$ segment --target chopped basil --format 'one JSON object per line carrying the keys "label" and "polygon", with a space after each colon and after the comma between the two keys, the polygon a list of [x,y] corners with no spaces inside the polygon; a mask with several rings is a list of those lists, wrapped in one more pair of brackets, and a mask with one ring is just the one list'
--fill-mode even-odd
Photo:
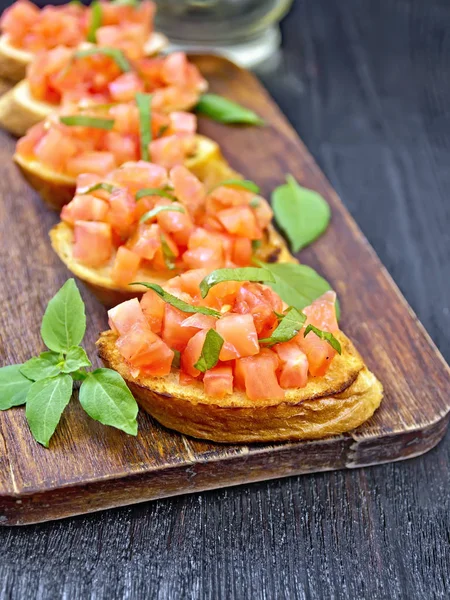
{"label": "chopped basil", "polygon": [[123,72],[129,72],[133,70],[129,62],[123,52],[117,48],[107,47],[100,47],[96,47],[79,50],[74,53],[74,58],[82,58],[99,54],[107,56],[114,60],[119,69]]}
{"label": "chopped basil", "polygon": [[152,140],[151,119],[152,121],[151,106],[151,102],[152,94],[138,93],[136,95],[136,103],[138,108],[139,114],[140,145],[141,151],[141,159],[145,161],[150,161],[149,145]]}
{"label": "chopped basil", "polygon": [[311,331],[321,339],[328,342],[339,355],[342,351],[340,343],[335,337],[332,333],[321,330],[314,326],[310,324],[305,328],[304,334],[305,338]]}
{"label": "chopped basil", "polygon": [[69,126],[76,126],[89,127],[97,129],[111,130],[114,125],[114,119],[104,118],[100,118],[84,115],[72,115],[68,116],[60,116],[59,119],[62,124]]}
{"label": "chopped basil", "polygon": [[134,282],[129,285],[141,285],[155,291],[164,301],[183,312],[190,313],[198,313],[216,317],[220,317],[221,313],[215,310],[206,307],[198,306],[194,306],[187,303],[173,295],[165,291],[162,287],[157,284],[146,282]]}
{"label": "chopped basil", "polygon": [[227,268],[214,270],[203,279],[200,284],[200,289],[202,298],[206,297],[211,287],[225,281],[238,281],[271,282],[275,282],[275,278],[270,271],[264,268],[252,267],[245,267],[232,269]]}
{"label": "chopped basil", "polygon": [[220,352],[224,343],[224,339],[213,329],[209,329],[205,338],[200,357],[194,365],[195,368],[202,372],[204,372],[214,367],[219,360]]}
{"label": "chopped basil", "polygon": [[306,315],[299,311],[294,307],[290,307],[282,317],[279,324],[270,337],[261,339],[258,341],[271,345],[289,341],[298,334],[306,320]]}

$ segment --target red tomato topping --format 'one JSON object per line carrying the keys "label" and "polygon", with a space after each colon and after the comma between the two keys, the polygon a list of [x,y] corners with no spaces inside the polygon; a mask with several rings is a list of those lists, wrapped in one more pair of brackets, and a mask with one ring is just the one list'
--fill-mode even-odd
{"label": "red tomato topping", "polygon": [[140,257],[133,252],[129,250],[124,246],[120,246],[117,251],[114,262],[111,274],[111,277],[114,282],[120,285],[127,285],[135,279],[140,265]]}
{"label": "red tomato topping", "polygon": [[92,267],[96,267],[101,265],[110,259],[113,250],[111,226],[106,223],[79,220],[75,222],[74,229],[74,239],[73,254],[74,258]]}
{"label": "red tomato topping", "polygon": [[144,327],[148,325],[142,309],[138,300],[135,298],[124,302],[113,308],[108,311],[109,324],[112,330],[121,335],[126,334],[134,324],[139,324]]}
{"label": "red tomato topping", "polygon": [[146,326],[144,326],[140,323],[135,323],[128,331],[117,339],[116,345],[123,358],[134,367],[141,368],[144,374],[154,376],[164,376],[170,373],[174,353],[163,341],[159,336],[154,333]]}
{"label": "red tomato topping", "polygon": [[221,361],[225,361],[254,355],[258,353],[260,349],[258,341],[258,336],[253,319],[251,315],[241,315],[233,313],[227,314],[217,321],[216,326],[216,331],[220,334],[224,341],[219,357]]}
{"label": "red tomato topping", "polygon": [[109,209],[108,203],[92,195],[76,195],[70,204],[63,206],[61,214],[61,219],[69,224],[74,225],[76,221],[80,220],[87,221],[105,221],[108,215]]}
{"label": "red tomato topping", "polygon": [[294,341],[274,345],[275,352],[277,353],[281,363],[279,377],[279,381],[282,388],[302,388],[307,384],[308,370],[308,361],[307,357],[304,353]]}
{"label": "red tomato topping", "polygon": [[218,365],[206,371],[203,378],[204,390],[207,395],[220,398],[233,393],[233,371],[231,365]]}
{"label": "red tomato topping", "polygon": [[198,377],[201,373],[194,365],[196,364],[200,357],[206,336],[208,330],[200,330],[191,337],[187,343],[185,348],[182,352],[181,359],[181,367],[186,373],[192,377]]}
{"label": "red tomato topping", "polygon": [[198,332],[198,329],[193,327],[183,327],[182,324],[188,315],[168,304],[166,304],[162,330],[162,339],[166,342],[168,346],[179,351],[183,351],[193,335]]}
{"label": "red tomato topping", "polygon": [[238,382],[239,387],[243,387],[248,397],[252,400],[270,399],[275,400],[280,400],[284,399],[285,393],[278,381],[276,373],[278,366],[278,360],[276,354],[269,349],[263,348],[257,356],[250,356],[236,360],[235,377]]}
{"label": "red tomato topping", "polygon": [[157,334],[161,334],[165,310],[165,302],[152,290],[148,290],[143,296],[140,302],[141,309],[146,318],[149,325],[152,331]]}

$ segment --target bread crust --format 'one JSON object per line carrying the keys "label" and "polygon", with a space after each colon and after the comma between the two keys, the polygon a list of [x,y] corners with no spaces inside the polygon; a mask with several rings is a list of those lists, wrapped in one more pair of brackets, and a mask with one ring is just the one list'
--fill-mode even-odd
{"label": "bread crust", "polygon": [[241,391],[221,399],[207,397],[201,384],[183,386],[178,383],[178,374],[174,372],[165,378],[147,377],[133,377],[115,345],[117,336],[112,330],[102,333],[97,343],[99,356],[106,366],[119,372],[124,378],[142,408],[150,414],[164,426],[190,436],[225,443],[264,442],[310,439],[318,439],[350,431],[369,419],[380,404],[383,392],[382,385],[368,369],[350,340],[341,332],[336,334],[342,346],[343,352],[334,358],[326,375],[320,378],[309,377],[306,388],[287,390],[284,401],[262,400],[252,401]]}

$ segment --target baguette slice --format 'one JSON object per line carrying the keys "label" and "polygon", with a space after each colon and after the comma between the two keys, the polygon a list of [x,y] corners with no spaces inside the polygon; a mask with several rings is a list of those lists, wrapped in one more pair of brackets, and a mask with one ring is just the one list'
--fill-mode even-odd
{"label": "baguette slice", "polygon": [[[8,35],[4,34],[0,36],[0,77],[15,83],[20,81],[25,78],[28,64],[35,58],[33,53],[16,47],[10,44]],[[162,34],[154,31],[150,36],[144,47],[144,53],[147,57],[158,53],[166,47],[168,43],[167,38]]]}
{"label": "baguette slice", "polygon": [[222,399],[207,397],[200,383],[184,386],[179,384],[178,375],[174,370],[168,377],[133,377],[115,345],[117,334],[111,331],[102,333],[97,343],[99,355],[105,365],[121,374],[141,407],[164,426],[190,436],[224,443],[265,442],[323,438],[348,432],[369,419],[380,404],[383,392],[382,385],[368,369],[350,340],[341,331],[336,335],[342,346],[343,354],[335,356],[326,375],[320,378],[310,378],[305,388],[287,390],[285,399],[281,401],[264,400],[260,401],[250,400],[245,393],[237,391]]}
{"label": "baguette slice", "polygon": [[[16,152],[13,158],[27,182],[36,190],[50,207],[60,212],[63,206],[72,200],[76,189],[76,178],[52,170],[36,160],[29,160]],[[197,153],[187,160],[185,164],[197,177],[209,187],[228,178],[237,176],[222,156],[219,146],[208,137],[197,135]]]}

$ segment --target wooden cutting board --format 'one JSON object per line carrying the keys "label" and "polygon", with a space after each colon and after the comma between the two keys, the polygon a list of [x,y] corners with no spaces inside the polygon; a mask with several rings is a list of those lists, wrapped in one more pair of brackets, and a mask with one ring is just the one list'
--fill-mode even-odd
{"label": "wooden cutting board", "polygon": [[[326,234],[300,255],[300,260],[314,267],[332,283],[340,298],[343,316],[341,326],[354,341],[370,367],[385,386],[385,399],[373,418],[353,433],[321,441],[292,443],[225,446],[191,439],[158,426],[147,414],[139,414],[139,437],[133,438],[90,420],[73,400],[47,451],[32,440],[21,407],[0,414],[0,524],[13,525],[33,523],[179,494],[304,473],[365,466],[417,456],[434,447],[446,432],[450,414],[448,367],[342,203],[280,111],[253,75],[218,57],[198,56],[194,59],[210,83],[211,89],[255,110],[270,124],[263,128],[225,126],[202,119],[201,132],[217,140],[234,168],[259,184],[266,195],[290,172],[304,185],[323,193],[332,208],[332,223]],[[57,219],[20,177],[11,161],[15,140],[1,133],[0,219],[0,267],[2,275],[0,290],[0,365],[22,362],[43,349],[38,330],[46,304],[70,274],[49,247],[48,232]],[[90,356],[94,356],[96,335],[108,325],[104,308],[83,288],[88,317],[88,331],[84,344]]]}

